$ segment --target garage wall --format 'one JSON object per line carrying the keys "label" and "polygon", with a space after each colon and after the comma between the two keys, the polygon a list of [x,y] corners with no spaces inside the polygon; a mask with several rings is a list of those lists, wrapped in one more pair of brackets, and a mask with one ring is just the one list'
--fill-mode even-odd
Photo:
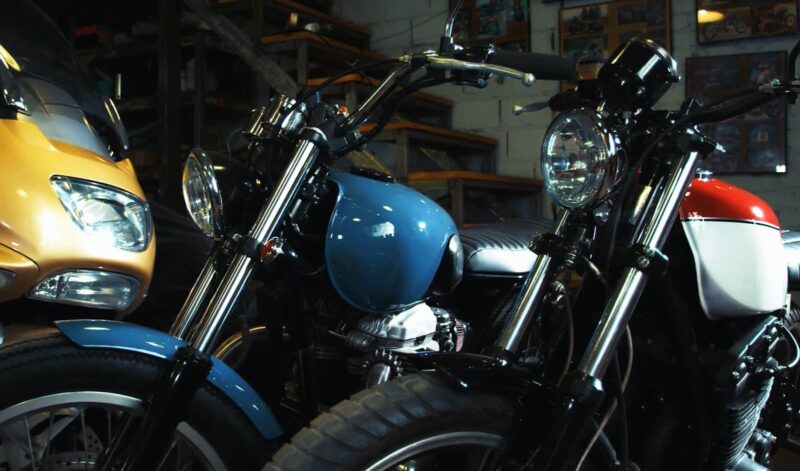
{"label": "garage wall", "polygon": [[[529,177],[540,177],[538,155],[543,134],[551,118],[547,110],[515,117],[511,113],[512,105],[546,100],[557,91],[557,84],[540,81],[529,89],[516,82],[493,83],[483,90],[447,85],[434,88],[429,91],[456,100],[453,118],[454,128],[492,136],[499,140],[497,168],[500,174]],[[333,14],[372,27],[372,48],[387,55],[397,55],[403,52],[436,47],[447,16],[449,0],[334,0]],[[782,175],[748,175],[724,176],[727,180],[761,196],[775,209],[784,227],[800,227],[800,163],[792,157],[800,148],[800,135],[797,131],[800,108],[799,104],[789,108],[788,125],[787,173]],[[677,59],[682,75],[686,57],[784,50],[789,51],[799,37],[791,37],[751,40],[700,46],[696,44],[695,0],[672,0],[672,53]],[[543,4],[540,0],[531,0],[531,36],[532,52],[558,53],[558,3]],[[660,101],[659,108],[678,108],[684,96],[684,85],[680,82]],[[583,5],[597,2],[566,0],[565,6]]]}

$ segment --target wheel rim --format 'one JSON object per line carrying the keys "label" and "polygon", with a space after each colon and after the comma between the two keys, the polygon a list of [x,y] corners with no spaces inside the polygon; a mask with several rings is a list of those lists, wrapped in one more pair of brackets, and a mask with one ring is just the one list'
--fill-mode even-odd
{"label": "wheel rim", "polygon": [[[115,426],[125,415],[134,416],[143,414],[142,400],[134,397],[103,391],[81,391],[60,393],[44,396],[25,401],[0,411],[0,461],[11,471],[38,470],[66,471],[76,469],[93,469],[96,459],[109,443]],[[177,428],[175,438],[161,468],[187,470],[201,469],[224,470],[225,466],[218,454],[203,436],[186,422],[181,422]],[[67,449],[70,442],[75,449]],[[184,466],[188,459],[189,467]]]}
{"label": "wheel rim", "polygon": [[484,448],[476,470],[493,469],[492,464],[506,448],[506,440],[500,435],[482,432],[453,432],[430,436],[411,443],[395,451],[388,454],[376,462],[367,467],[365,471],[381,471],[394,468],[411,470],[417,468],[406,464],[435,451],[463,447],[470,447],[470,451],[478,452],[474,447]]}

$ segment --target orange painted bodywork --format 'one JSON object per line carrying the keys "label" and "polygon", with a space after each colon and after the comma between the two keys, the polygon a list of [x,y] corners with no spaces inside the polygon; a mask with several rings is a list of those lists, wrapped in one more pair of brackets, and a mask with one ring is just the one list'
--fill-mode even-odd
{"label": "orange painted bodywork", "polygon": [[51,184],[51,177],[55,175],[73,177],[114,186],[144,199],[144,195],[129,160],[115,162],[81,148],[48,139],[34,123],[2,118],[0,122],[0,217],[0,269],[15,272],[16,276],[10,285],[0,291],[0,303],[24,296],[33,286],[47,276],[70,269],[93,269],[120,273],[135,277],[140,281],[140,293],[129,309],[134,309],[144,298],[150,283],[155,255],[155,241],[153,236],[147,249],[141,252],[126,251],[95,240],[77,225],[63,206]]}

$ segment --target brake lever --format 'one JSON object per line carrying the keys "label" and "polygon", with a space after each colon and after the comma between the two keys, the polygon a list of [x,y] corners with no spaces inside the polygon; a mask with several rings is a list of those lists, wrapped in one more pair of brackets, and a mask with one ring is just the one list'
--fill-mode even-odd
{"label": "brake lever", "polygon": [[532,86],[535,81],[535,75],[523,72],[507,67],[491,64],[464,61],[456,59],[441,57],[433,55],[427,55],[428,66],[433,69],[459,70],[481,72],[509,78],[521,81],[526,86]]}
{"label": "brake lever", "polygon": [[529,112],[533,112],[541,110],[549,106],[549,102],[545,101],[546,102],[537,102],[529,104],[525,106],[517,105],[512,105],[512,113],[514,116],[518,116],[524,113]]}

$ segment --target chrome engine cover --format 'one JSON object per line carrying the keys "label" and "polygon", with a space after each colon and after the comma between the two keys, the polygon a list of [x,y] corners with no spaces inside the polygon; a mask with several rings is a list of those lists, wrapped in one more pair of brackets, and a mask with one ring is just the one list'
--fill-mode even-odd
{"label": "chrome engine cover", "polygon": [[414,353],[422,351],[439,351],[439,343],[433,338],[437,332],[438,320],[432,308],[424,303],[420,303],[408,309],[394,314],[366,316],[359,321],[357,330],[349,332],[346,337],[347,342],[350,347],[363,351],[373,348],[381,348],[400,353]]}

